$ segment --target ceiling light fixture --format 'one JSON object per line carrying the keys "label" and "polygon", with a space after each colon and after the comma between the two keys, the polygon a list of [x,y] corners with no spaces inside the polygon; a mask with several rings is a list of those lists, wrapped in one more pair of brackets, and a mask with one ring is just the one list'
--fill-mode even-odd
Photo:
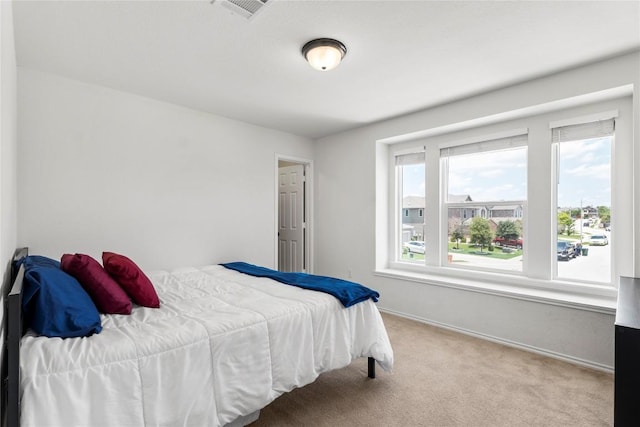
{"label": "ceiling light fixture", "polygon": [[337,40],[326,38],[322,38],[308,41],[302,48],[302,54],[312,67],[321,71],[327,71],[332,69],[339,65],[339,64],[346,54],[347,50],[344,44]]}

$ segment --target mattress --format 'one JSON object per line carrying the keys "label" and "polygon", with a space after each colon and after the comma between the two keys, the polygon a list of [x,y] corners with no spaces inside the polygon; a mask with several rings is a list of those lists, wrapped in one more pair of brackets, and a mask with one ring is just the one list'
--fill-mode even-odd
{"label": "mattress", "polygon": [[164,425],[221,426],[264,407],[283,393],[312,382],[323,372],[344,367],[359,357],[374,357],[383,370],[390,371],[393,365],[393,352],[380,313],[371,299],[345,309],[333,296],[247,275],[216,265],[154,272],[148,274],[161,300],[161,309],[136,307],[131,315],[102,315],[103,332],[89,337],[65,339],[40,337],[28,332],[22,339],[20,352],[21,388],[21,426],[123,426]]}

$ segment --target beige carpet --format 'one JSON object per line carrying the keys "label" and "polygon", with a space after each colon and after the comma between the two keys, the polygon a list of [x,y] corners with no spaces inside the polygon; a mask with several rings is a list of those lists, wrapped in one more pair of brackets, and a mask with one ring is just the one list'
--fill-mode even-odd
{"label": "beige carpet", "polygon": [[250,426],[567,426],[600,426],[613,425],[613,375],[530,353],[384,313],[384,320],[396,355],[393,373],[385,373],[377,366],[377,379],[368,379],[366,359],[356,361],[346,368],[321,375],[314,383],[284,395],[262,410],[259,420]]}

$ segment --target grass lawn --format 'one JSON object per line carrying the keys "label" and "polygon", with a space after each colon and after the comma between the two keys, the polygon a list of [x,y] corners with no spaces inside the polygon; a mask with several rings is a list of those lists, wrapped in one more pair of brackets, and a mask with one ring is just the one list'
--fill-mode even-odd
{"label": "grass lawn", "polygon": [[[449,253],[459,253],[472,255],[485,256],[497,259],[510,259],[522,255],[522,250],[513,248],[504,248],[504,252],[502,247],[494,247],[494,251],[489,251],[486,245],[481,252],[479,246],[462,243],[458,244],[449,242]],[[455,249],[458,245],[459,249]]]}
{"label": "grass lawn", "polygon": [[[581,237],[580,234],[572,234],[568,236],[565,234],[558,234],[558,236],[557,240],[562,240],[571,242],[575,244],[580,242]],[[583,235],[582,238],[582,246],[589,246],[590,244],[590,236],[588,235]]]}
{"label": "grass lawn", "polygon": [[558,240],[564,240],[575,241],[579,241],[581,236],[579,235],[581,234],[572,234],[568,235],[564,233],[562,234],[558,234]]}
{"label": "grass lawn", "polygon": [[[494,247],[494,251],[491,253],[485,245],[482,252],[480,251],[480,247],[464,243],[459,243],[459,249],[456,249],[456,243],[449,243],[449,252],[453,254],[457,253],[489,257],[497,259],[510,259],[522,255],[522,250],[510,249],[513,252],[503,252],[503,249],[499,247]],[[405,253],[401,256],[403,260],[424,260],[424,255],[416,253]]]}

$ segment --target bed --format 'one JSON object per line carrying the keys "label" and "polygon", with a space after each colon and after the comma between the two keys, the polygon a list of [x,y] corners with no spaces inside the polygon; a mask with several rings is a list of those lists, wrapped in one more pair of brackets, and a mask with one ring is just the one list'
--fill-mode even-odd
{"label": "bed", "polygon": [[[380,314],[373,300],[369,299],[346,308],[333,296],[280,283],[268,278],[250,276],[217,264],[147,273],[161,300],[161,308],[135,307],[130,315],[101,315],[102,332],[83,338],[48,338],[23,330],[20,320],[23,268],[15,273],[15,281],[8,299],[8,426],[87,425],[140,426],[145,425],[180,425],[207,426],[244,425],[257,418],[258,411],[284,393],[313,382],[321,373],[344,367],[357,358],[368,357],[368,377],[375,378],[375,363],[389,372],[393,365],[393,352]],[[26,250],[16,251],[16,258],[25,257]]]}

